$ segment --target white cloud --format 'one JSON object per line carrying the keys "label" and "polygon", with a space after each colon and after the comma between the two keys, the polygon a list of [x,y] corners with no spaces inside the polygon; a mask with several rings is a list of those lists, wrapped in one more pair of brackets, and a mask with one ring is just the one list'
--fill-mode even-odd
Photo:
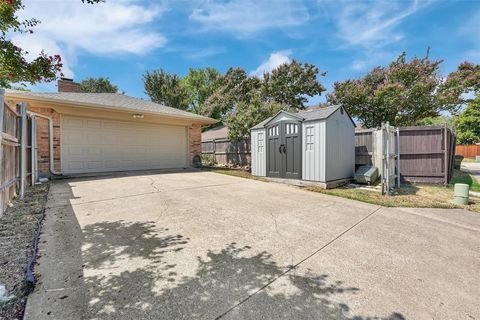
{"label": "white cloud", "polygon": [[425,7],[429,5],[432,1],[386,1],[378,0],[365,2],[351,1],[341,1],[335,2],[320,0],[319,3],[331,18],[337,29],[337,35],[342,41],[348,45],[356,45],[365,47],[380,46],[401,40],[405,35],[395,28],[405,19]]}
{"label": "white cloud", "polygon": [[226,2],[208,0],[192,11],[190,19],[203,25],[204,30],[217,30],[235,33],[238,36],[245,36],[269,29],[298,26],[303,24],[309,20],[308,10],[298,1],[290,1],[284,0],[279,3],[274,3],[264,0],[233,0]]}
{"label": "white cloud", "polygon": [[272,52],[267,60],[263,61],[259,67],[255,70],[251,72],[251,76],[252,75],[259,77],[263,77],[264,73],[270,72],[279,66],[286,63],[290,63],[291,61],[290,57],[292,53],[291,50],[286,50],[282,51]]}
{"label": "white cloud", "polygon": [[124,53],[141,55],[164,45],[166,41],[165,37],[159,33],[149,29],[148,24],[161,16],[166,9],[160,5],[145,7],[130,1],[113,1],[92,5],[84,4],[80,1],[38,1],[30,0],[24,2],[26,9],[20,12],[20,19],[36,18],[42,22],[33,29],[33,34],[14,34],[12,40],[21,47],[29,52],[32,57],[37,55],[43,48],[48,55],[61,54],[64,62],[64,75],[73,76],[72,66],[76,63],[77,56],[82,51],[97,55],[111,55]]}

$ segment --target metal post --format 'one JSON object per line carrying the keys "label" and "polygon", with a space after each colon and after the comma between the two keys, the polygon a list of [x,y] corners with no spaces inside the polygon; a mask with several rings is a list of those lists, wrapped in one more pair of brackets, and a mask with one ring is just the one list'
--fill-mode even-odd
{"label": "metal post", "polygon": [[386,130],[386,163],[385,161],[386,167],[386,194],[389,195],[391,186],[390,185],[390,178],[391,174],[390,169],[390,129],[389,122],[386,122],[386,126],[385,124]]}
{"label": "metal post", "polygon": [[26,159],[27,137],[27,128],[26,107],[26,103],[21,102],[20,104],[20,163],[20,198],[23,198],[25,193],[25,189],[26,167]]}
{"label": "metal post", "polygon": [[35,115],[31,115],[30,117],[31,121],[31,144],[30,142],[31,148],[31,185],[34,186],[36,182],[36,161],[35,156],[36,150],[35,146],[36,136],[36,120]]}
{"label": "metal post", "polygon": [[396,128],[397,138],[397,176],[397,187],[399,188],[401,187],[401,183],[400,166],[400,132],[399,127]]}
{"label": "metal post", "polygon": [[445,122],[443,130],[444,138],[444,169],[445,173],[444,178],[445,178],[444,183],[446,186],[448,183],[448,163],[449,161],[448,156],[448,152],[447,129],[447,125]]}

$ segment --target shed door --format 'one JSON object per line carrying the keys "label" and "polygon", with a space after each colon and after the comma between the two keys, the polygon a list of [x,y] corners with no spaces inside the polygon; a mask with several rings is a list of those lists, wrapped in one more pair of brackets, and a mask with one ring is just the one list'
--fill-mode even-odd
{"label": "shed door", "polygon": [[186,127],[144,123],[66,116],[62,116],[61,129],[61,165],[63,173],[77,173],[136,170],[172,168],[182,168],[187,166],[187,144]]}
{"label": "shed door", "polygon": [[281,121],[267,127],[267,176],[294,179],[301,179],[301,126],[299,122],[289,121]]}

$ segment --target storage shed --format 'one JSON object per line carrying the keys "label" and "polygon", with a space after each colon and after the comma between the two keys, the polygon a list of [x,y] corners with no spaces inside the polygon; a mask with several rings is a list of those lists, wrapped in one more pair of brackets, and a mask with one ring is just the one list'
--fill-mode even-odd
{"label": "storage shed", "polygon": [[319,182],[326,188],[334,187],[353,177],[355,165],[355,123],[342,106],[332,106],[315,110],[293,113],[282,111],[258,124],[251,129],[252,174],[256,176],[296,179]]}

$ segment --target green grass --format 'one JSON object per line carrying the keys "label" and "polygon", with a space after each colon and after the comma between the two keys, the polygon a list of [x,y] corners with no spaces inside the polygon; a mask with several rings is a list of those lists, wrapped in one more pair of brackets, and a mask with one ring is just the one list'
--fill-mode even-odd
{"label": "green grass", "polygon": [[471,187],[470,188],[471,191],[480,192],[480,184],[473,176],[466,172],[465,172],[455,169],[451,180],[449,184],[453,186],[456,183],[462,183],[467,184]]}
{"label": "green grass", "polygon": [[473,158],[465,158],[461,161],[464,162],[475,162],[477,161]]}

